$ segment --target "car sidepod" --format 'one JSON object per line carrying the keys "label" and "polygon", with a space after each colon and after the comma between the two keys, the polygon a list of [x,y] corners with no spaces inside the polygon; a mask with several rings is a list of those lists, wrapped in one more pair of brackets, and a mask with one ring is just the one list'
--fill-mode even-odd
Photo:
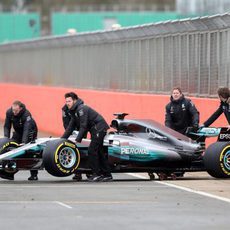
{"label": "car sidepod", "polygon": [[163,145],[155,144],[148,140],[139,139],[119,134],[120,135],[111,135],[106,138],[110,140],[110,144],[108,148],[108,153],[110,160],[112,157],[113,161],[126,163],[134,162],[137,164],[141,164],[154,165],[154,162],[167,161],[181,161],[181,156],[177,152],[167,146]]}

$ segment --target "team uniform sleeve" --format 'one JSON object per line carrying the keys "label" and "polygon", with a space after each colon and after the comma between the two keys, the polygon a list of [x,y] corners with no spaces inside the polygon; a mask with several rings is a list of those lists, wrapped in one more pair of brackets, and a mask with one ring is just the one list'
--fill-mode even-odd
{"label": "team uniform sleeve", "polygon": [[193,127],[198,127],[199,125],[199,113],[197,109],[193,103],[191,102],[189,102],[189,111],[192,116],[192,123]]}
{"label": "team uniform sleeve", "polygon": [[172,121],[170,113],[170,107],[167,105],[165,108],[166,111],[165,116],[165,126],[170,127],[168,128],[172,128],[173,124],[172,126]]}
{"label": "team uniform sleeve", "polygon": [[10,138],[10,134],[12,123],[9,115],[7,111],[6,114],[6,116],[4,126],[4,137]]}
{"label": "team uniform sleeve", "polygon": [[63,110],[62,111],[62,118],[63,126],[65,130],[67,129],[69,124],[71,120],[71,116],[66,112]]}
{"label": "team uniform sleeve", "polygon": [[67,128],[66,129],[64,133],[61,138],[67,138],[71,135],[74,130],[75,126],[75,121],[73,117],[71,117],[70,121]]}
{"label": "team uniform sleeve", "polygon": [[87,132],[88,122],[88,108],[86,107],[82,107],[79,111],[79,117],[80,121],[79,119],[80,124],[79,122],[80,128],[79,126],[79,131],[78,135],[76,139],[77,142],[81,142],[83,138]]}
{"label": "team uniform sleeve", "polygon": [[29,115],[25,117],[23,128],[22,141],[22,143],[28,143],[30,140],[30,133],[32,129],[33,124],[33,120],[31,116],[32,115]]}
{"label": "team uniform sleeve", "polygon": [[218,109],[204,122],[204,126],[207,127],[211,125],[223,112],[221,105],[220,105]]}

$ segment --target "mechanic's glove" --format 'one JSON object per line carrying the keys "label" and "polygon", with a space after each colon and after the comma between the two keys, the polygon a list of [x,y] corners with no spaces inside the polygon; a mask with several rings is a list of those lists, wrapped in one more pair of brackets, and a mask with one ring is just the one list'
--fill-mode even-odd
{"label": "mechanic's glove", "polygon": [[198,128],[199,130],[199,125],[198,124],[194,124],[192,128],[193,128],[193,132],[197,132]]}

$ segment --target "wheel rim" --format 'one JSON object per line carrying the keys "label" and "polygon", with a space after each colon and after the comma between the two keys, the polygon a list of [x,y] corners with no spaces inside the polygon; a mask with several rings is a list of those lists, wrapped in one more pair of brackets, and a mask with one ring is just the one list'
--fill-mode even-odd
{"label": "wheel rim", "polygon": [[228,150],[225,155],[223,161],[224,165],[226,168],[226,169],[230,171],[230,150]]}
{"label": "wheel rim", "polygon": [[76,155],[74,150],[68,147],[64,147],[60,152],[59,157],[59,161],[62,166],[66,168],[70,168],[73,167],[76,162]]}

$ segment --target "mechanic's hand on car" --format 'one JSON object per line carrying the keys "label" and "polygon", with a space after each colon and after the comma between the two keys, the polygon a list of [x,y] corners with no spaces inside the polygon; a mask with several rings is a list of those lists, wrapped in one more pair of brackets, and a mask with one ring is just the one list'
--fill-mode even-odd
{"label": "mechanic's hand on car", "polygon": [[193,127],[192,127],[194,132],[195,132],[199,129],[199,125],[198,124],[194,124]]}

